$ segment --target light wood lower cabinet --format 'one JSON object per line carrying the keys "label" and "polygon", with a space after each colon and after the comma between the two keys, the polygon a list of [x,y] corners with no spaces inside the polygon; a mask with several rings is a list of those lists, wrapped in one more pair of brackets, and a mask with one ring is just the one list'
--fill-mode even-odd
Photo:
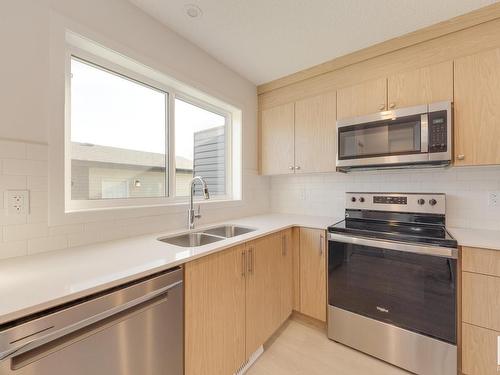
{"label": "light wood lower cabinet", "polygon": [[246,359],[245,344],[245,277],[244,268],[245,244],[196,260],[185,265],[185,375],[229,375],[234,373]]}
{"label": "light wood lower cabinet", "polygon": [[500,367],[498,362],[500,327],[500,251],[465,247],[461,249],[462,255],[461,294],[462,309],[461,313],[462,321],[461,343],[462,363],[462,372],[466,375],[487,375],[500,373]]}
{"label": "light wood lower cabinet", "polygon": [[462,320],[468,323],[487,328],[494,329],[500,331],[500,278],[491,276],[466,272],[462,272]]}
{"label": "light wood lower cabinet", "polygon": [[287,231],[260,238],[247,244],[248,260],[248,270],[246,283],[246,353],[248,357],[274,333],[288,317],[291,313],[292,305],[292,253],[287,248],[286,239],[290,237],[289,232]]}
{"label": "light wood lower cabinet", "polygon": [[326,250],[325,231],[316,229],[300,228],[300,312],[321,321],[326,321]]}
{"label": "light wood lower cabinet", "polygon": [[500,368],[498,364],[498,339],[500,332],[464,323],[462,325],[462,373],[466,375],[498,375]]}
{"label": "light wood lower cabinet", "polygon": [[267,236],[227,250],[187,263],[185,269],[185,375],[232,375],[258,347],[268,340],[271,336],[291,314],[293,301],[292,256],[291,229]]}

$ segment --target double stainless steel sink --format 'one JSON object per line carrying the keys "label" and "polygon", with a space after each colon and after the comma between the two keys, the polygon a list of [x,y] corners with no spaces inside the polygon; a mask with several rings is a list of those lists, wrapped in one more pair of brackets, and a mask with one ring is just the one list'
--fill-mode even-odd
{"label": "double stainless steel sink", "polygon": [[257,229],[234,225],[223,225],[204,230],[199,232],[192,232],[173,236],[158,238],[159,241],[182,247],[196,247],[205,245],[223,240],[229,238],[255,231]]}

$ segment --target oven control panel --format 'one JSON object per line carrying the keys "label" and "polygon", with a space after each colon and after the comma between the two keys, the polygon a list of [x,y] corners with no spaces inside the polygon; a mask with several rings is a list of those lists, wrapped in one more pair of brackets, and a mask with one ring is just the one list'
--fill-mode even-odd
{"label": "oven control panel", "polygon": [[346,209],[352,209],[399,212],[420,213],[426,213],[445,214],[446,206],[446,198],[445,194],[433,193],[376,193],[350,192],[346,194]]}

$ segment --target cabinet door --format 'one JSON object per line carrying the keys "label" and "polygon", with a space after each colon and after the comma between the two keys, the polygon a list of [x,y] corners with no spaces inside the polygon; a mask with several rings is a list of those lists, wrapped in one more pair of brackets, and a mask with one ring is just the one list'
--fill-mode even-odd
{"label": "cabinet door", "polygon": [[281,279],[279,269],[279,265],[282,261],[282,237],[280,232],[251,242],[247,244],[247,248],[248,260],[247,261],[248,269],[246,281],[247,285],[246,292],[246,353],[248,357],[274,333],[281,323],[282,315],[282,306],[280,301],[281,291],[280,285]]}
{"label": "cabinet door", "polygon": [[300,228],[300,305],[302,313],[322,321],[326,321],[326,247],[325,234],[323,230]]}
{"label": "cabinet door", "polygon": [[335,171],[336,165],[336,93],[333,92],[295,102],[295,157],[296,173],[301,173],[324,172]]}
{"label": "cabinet door", "polygon": [[294,173],[294,103],[291,103],[268,109],[262,111],[261,116],[261,169],[263,175],[270,175]]}
{"label": "cabinet door", "polygon": [[281,314],[280,325],[288,319],[292,312],[293,308],[293,297],[293,253],[292,232],[291,228],[282,232],[282,258],[279,264],[280,286],[280,292]]}
{"label": "cabinet door", "polygon": [[357,85],[339,89],[337,92],[337,118],[341,119],[371,114],[381,111],[386,109],[387,89],[387,82],[386,78],[381,78],[379,79],[365,82]]}
{"label": "cabinet door", "polygon": [[448,100],[453,101],[453,61],[448,61],[442,63],[410,71],[399,73],[388,78],[388,108],[391,109],[424,104]]}
{"label": "cabinet door", "polygon": [[245,247],[243,245],[219,253],[202,258],[186,264],[185,269],[185,375],[232,375],[246,359],[245,346],[245,288],[244,265]]}
{"label": "cabinet door", "polygon": [[462,326],[462,373],[466,375],[498,375],[498,339],[500,332],[495,331],[463,323]]}
{"label": "cabinet door", "polygon": [[500,164],[500,155],[498,144],[500,137],[500,49],[496,49],[485,52],[461,58],[455,61],[454,88],[454,103],[455,165],[477,165]]}

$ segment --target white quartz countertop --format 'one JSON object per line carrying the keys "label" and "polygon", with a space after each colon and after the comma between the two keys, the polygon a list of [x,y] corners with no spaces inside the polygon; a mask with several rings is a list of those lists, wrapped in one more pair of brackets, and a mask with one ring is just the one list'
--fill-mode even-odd
{"label": "white quartz countertop", "polygon": [[0,261],[0,324],[88,295],[185,263],[189,261],[290,227],[297,226],[324,229],[343,218],[277,214],[258,215],[197,228],[196,231],[222,224],[235,224],[255,228],[253,232],[198,247],[179,247],[160,242],[157,238],[187,231],[165,232],[118,240]]}
{"label": "white quartz countertop", "polygon": [[460,246],[474,247],[488,249],[496,250],[500,250],[500,231],[496,230],[473,229],[459,228],[455,228],[447,228],[450,233],[457,241]]}

